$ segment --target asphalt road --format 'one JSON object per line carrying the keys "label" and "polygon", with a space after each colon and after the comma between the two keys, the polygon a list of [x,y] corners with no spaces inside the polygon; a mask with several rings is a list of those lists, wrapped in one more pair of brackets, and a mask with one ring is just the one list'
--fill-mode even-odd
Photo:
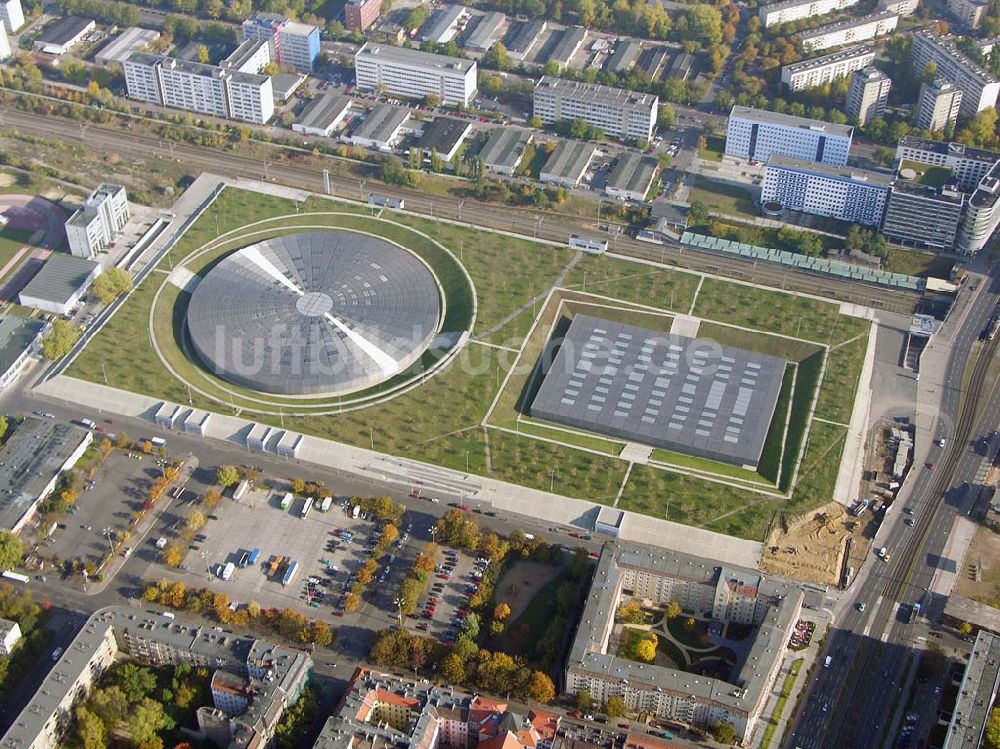
{"label": "asphalt road", "polygon": [[[961,560],[947,560],[943,554],[956,514],[969,511],[972,497],[962,484],[972,481],[983,454],[979,438],[991,433],[1000,419],[1000,390],[992,380],[983,382],[978,405],[972,390],[962,395],[961,385],[971,349],[997,301],[1000,287],[994,278],[989,289],[983,290],[958,333],[946,375],[949,388],[943,399],[940,417],[942,431],[933,437],[948,439],[944,449],[936,447],[928,460],[938,462],[936,472],[923,464],[913,466],[910,480],[916,482],[908,505],[914,509],[915,528],[902,523],[902,507],[894,506],[884,521],[890,527],[880,542],[893,554],[890,563],[872,559],[872,573],[852,591],[851,606],[831,630],[823,657],[831,656],[830,667],[817,669],[799,719],[785,746],[806,749],[829,747],[866,749],[876,746],[892,729],[893,711],[908,697],[906,673],[920,638],[927,635],[926,617],[938,618],[945,602],[927,592],[937,568],[957,564]],[[912,604],[920,601],[923,615],[911,624]],[[956,439],[955,428],[968,432],[966,440]],[[963,428],[959,406],[968,417]],[[867,607],[863,613],[856,606],[863,601]]]}
{"label": "asphalt road", "polygon": [[[365,201],[371,189],[405,197],[407,211],[456,220],[564,244],[572,233],[596,233],[604,225],[612,236],[611,251],[634,257],[659,261],[693,270],[720,274],[781,288],[794,288],[804,292],[907,314],[915,308],[919,295],[898,290],[887,290],[864,284],[809,274],[768,264],[734,259],[676,245],[653,245],[632,239],[624,227],[598,220],[599,208],[593,220],[440,196],[429,196],[418,190],[377,185],[366,180],[330,175],[331,188],[336,196]],[[78,122],[7,109],[4,116],[6,126],[39,136],[74,143],[84,140],[88,148],[135,158],[172,158],[187,164],[193,173],[208,171],[222,175],[266,180],[310,191],[323,192],[322,170],[276,161],[263,161],[216,150],[171,142],[134,134],[123,135],[121,130],[90,125],[83,132]]]}

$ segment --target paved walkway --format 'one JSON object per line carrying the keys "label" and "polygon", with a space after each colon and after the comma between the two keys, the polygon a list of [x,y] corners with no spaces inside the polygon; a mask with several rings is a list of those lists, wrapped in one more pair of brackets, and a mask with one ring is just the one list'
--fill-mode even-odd
{"label": "paved walkway", "polygon": [[[297,459],[353,476],[410,489],[418,487],[426,494],[440,494],[442,498],[461,499],[471,504],[592,530],[602,505],[529,488],[486,477],[469,474],[311,436],[304,435]],[[762,544],[627,511],[623,511],[619,537],[625,540],[658,546],[755,569],[761,557]],[[163,401],[59,374],[38,386],[35,392],[64,401],[69,405],[153,421],[153,416]],[[207,437],[228,442],[238,449],[246,450],[246,436],[256,422],[252,420],[216,413],[207,425]],[[191,409],[185,408],[177,422],[181,425]]]}

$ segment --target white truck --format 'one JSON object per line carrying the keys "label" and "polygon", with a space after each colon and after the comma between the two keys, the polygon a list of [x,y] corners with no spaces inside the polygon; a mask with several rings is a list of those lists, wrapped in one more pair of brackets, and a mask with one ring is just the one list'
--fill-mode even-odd
{"label": "white truck", "polygon": [[220,569],[219,575],[222,580],[227,581],[231,578],[236,568],[234,563],[229,562]]}
{"label": "white truck", "polygon": [[321,512],[328,512],[330,509],[332,504],[333,498],[332,496],[327,496],[323,498],[321,503],[318,509]]}
{"label": "white truck", "polygon": [[354,505],[352,513],[352,517],[353,519],[357,519],[359,517],[361,509],[360,505],[358,504],[359,505]]}
{"label": "white truck", "polygon": [[155,544],[156,548],[160,549],[164,549],[167,545],[168,541],[166,537],[160,537]]}

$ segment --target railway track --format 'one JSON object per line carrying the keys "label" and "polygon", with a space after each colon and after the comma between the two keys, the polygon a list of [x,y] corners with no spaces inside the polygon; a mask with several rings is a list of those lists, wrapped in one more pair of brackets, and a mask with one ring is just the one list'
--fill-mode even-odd
{"label": "railway track", "polygon": [[[408,211],[429,216],[466,222],[492,229],[565,244],[570,234],[600,232],[600,226],[616,227],[618,234],[612,241],[612,251],[620,255],[674,266],[682,269],[715,274],[904,314],[913,313],[920,299],[920,294],[813,275],[764,263],[728,257],[678,245],[652,245],[632,239],[623,226],[604,220],[582,218],[559,213],[517,209],[448,196],[436,196],[414,189],[381,185],[363,177],[347,177],[330,173],[329,177],[333,195],[365,202],[370,188],[405,197]],[[11,109],[3,112],[5,125],[45,137],[71,142],[84,142],[87,147],[143,159],[170,157],[199,169],[233,177],[260,179],[320,193],[324,190],[323,170],[279,160],[268,161],[204,147],[162,140],[156,137],[93,125],[81,126],[80,122]]]}

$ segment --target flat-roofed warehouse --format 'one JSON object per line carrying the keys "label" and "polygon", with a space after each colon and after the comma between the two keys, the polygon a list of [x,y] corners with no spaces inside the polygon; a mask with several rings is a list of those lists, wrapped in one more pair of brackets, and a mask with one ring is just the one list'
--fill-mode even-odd
{"label": "flat-roofed warehouse", "polygon": [[531,405],[530,412],[533,417],[626,440],[737,465],[756,466],[760,458],[782,384],[786,362],[779,358],[696,339],[610,321],[588,315],[576,315],[569,327]]}
{"label": "flat-roofed warehouse", "polygon": [[596,151],[596,147],[592,144],[584,142],[564,140],[560,142],[543,166],[539,174],[540,181],[557,184],[570,188],[576,187],[583,178]]}
{"label": "flat-roofed warehouse", "polygon": [[450,162],[458,151],[471,130],[472,126],[470,122],[446,117],[438,117],[424,125],[422,134],[417,142],[417,147],[428,153],[435,151],[445,162]]}
{"label": "flat-roofed warehouse", "polygon": [[106,65],[114,63],[123,64],[132,52],[143,51],[153,42],[159,39],[160,35],[158,31],[136,27],[129,27],[122,32],[95,55],[95,61],[100,64]]}
{"label": "flat-roofed warehouse", "polygon": [[353,144],[387,151],[391,150],[400,136],[403,127],[409,118],[410,110],[402,107],[398,107],[385,103],[380,103],[373,108],[348,139]]}
{"label": "flat-roofed warehouse", "polygon": [[625,200],[644,201],[655,176],[658,163],[656,159],[635,153],[627,153],[621,157],[609,175],[605,190],[608,196]]}
{"label": "flat-roofed warehouse", "polygon": [[506,31],[506,16],[502,13],[494,11],[486,13],[473,22],[475,24],[471,31],[467,32],[467,36],[462,46],[472,51],[486,53],[495,43],[501,39]]}
{"label": "flat-roofed warehouse", "polygon": [[534,136],[530,131],[512,128],[497,127],[493,129],[488,140],[481,150],[479,155],[485,167],[490,171],[510,176],[514,174],[528,146],[532,141]]}
{"label": "flat-roofed warehouse", "polygon": [[102,272],[102,267],[99,263],[78,257],[58,253],[50,256],[43,266],[27,285],[19,292],[19,304],[60,315],[68,315],[86,292],[92,282]]}
{"label": "flat-roofed warehouse", "polygon": [[297,122],[292,125],[292,130],[304,134],[328,137],[333,131],[344,119],[352,103],[351,98],[334,93],[328,93],[314,99],[302,112]]}

